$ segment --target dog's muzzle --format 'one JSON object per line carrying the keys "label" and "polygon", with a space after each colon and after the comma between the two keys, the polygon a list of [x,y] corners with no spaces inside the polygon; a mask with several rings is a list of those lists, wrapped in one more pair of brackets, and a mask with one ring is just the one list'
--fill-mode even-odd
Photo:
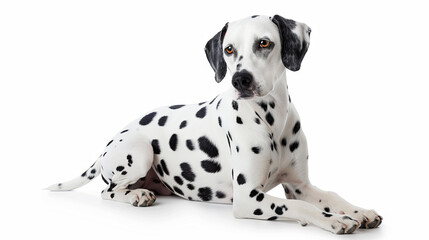
{"label": "dog's muzzle", "polygon": [[246,70],[241,70],[243,71],[237,72],[235,73],[232,78],[232,84],[235,89],[239,92],[241,98],[252,97],[255,95],[254,92],[255,88],[254,83],[254,79],[252,74]]}

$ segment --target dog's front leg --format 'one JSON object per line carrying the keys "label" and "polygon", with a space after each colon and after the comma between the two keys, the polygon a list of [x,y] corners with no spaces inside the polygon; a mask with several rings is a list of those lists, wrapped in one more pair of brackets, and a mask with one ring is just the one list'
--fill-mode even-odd
{"label": "dog's front leg", "polygon": [[[282,179],[283,186],[287,198],[301,200],[309,203],[329,214],[338,214],[356,219],[361,223],[361,228],[376,228],[382,223],[382,217],[377,214],[374,210],[369,210],[352,205],[334,192],[321,190],[310,183],[308,176],[308,154],[306,137],[301,129],[297,131],[293,130],[294,134],[289,137],[288,142],[299,142],[299,147],[289,153],[293,163],[287,170],[287,176]],[[288,132],[292,132],[292,130],[288,130]]]}
{"label": "dog's front leg", "polygon": [[359,222],[347,216],[338,214],[326,213],[312,204],[304,201],[283,199],[268,195],[261,190],[267,178],[270,155],[264,155],[263,152],[266,146],[260,146],[260,151],[256,154],[252,146],[246,146],[241,144],[239,153],[233,155],[233,212],[235,217],[240,218],[248,218],[270,220],[293,220],[297,221],[304,226],[310,223],[329,231],[337,234],[346,233],[351,233],[359,226]]}
{"label": "dog's front leg", "polygon": [[[295,188],[294,193],[296,198],[310,203],[314,205],[328,213],[336,213],[349,216],[358,220],[361,222],[360,228],[375,228],[379,226],[382,222],[382,218],[377,212],[373,210],[369,210],[359,207],[353,205],[348,202],[334,192],[321,190],[318,188],[308,183],[308,184],[300,186],[298,190],[299,194],[295,193],[297,188]],[[286,189],[287,189],[287,185],[283,185]],[[288,189],[288,192],[292,191]]]}

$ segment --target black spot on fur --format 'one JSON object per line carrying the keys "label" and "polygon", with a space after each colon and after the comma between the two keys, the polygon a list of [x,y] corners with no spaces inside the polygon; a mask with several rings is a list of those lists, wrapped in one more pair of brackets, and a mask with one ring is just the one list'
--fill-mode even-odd
{"label": "black spot on fur", "polygon": [[222,126],[222,121],[219,115],[218,119],[218,123],[221,128]]}
{"label": "black spot on fur", "polygon": [[229,130],[227,133],[227,138],[228,136],[231,141],[234,140],[232,138],[232,136]]}
{"label": "black spot on fur", "polygon": [[221,166],[218,162],[211,160],[205,160],[201,161],[201,167],[207,172],[211,173],[215,173],[221,171]]}
{"label": "black spot on fur", "polygon": [[256,189],[254,189],[250,192],[249,197],[253,198],[255,196],[259,193]]}
{"label": "black spot on fur", "polygon": [[259,209],[257,209],[252,213],[255,215],[262,215],[263,214],[262,210],[258,208]]}
{"label": "black spot on fur", "polygon": [[198,139],[198,141],[200,150],[201,150],[206,153],[209,157],[213,158],[218,157],[219,153],[217,147],[205,136],[203,136]]}
{"label": "black spot on fur", "polygon": [[196,114],[196,117],[201,118],[201,119],[205,117],[206,115],[206,107],[201,108]]}
{"label": "black spot on fur", "polygon": [[296,141],[294,142],[291,144],[290,144],[289,148],[291,152],[292,152],[298,148],[299,147],[299,143],[300,142]]}
{"label": "black spot on fur", "polygon": [[193,184],[187,184],[188,189],[190,190],[194,190],[195,188]]}
{"label": "black spot on fur", "polygon": [[109,183],[101,173],[102,180],[107,184],[109,184]]}
{"label": "black spot on fur", "polygon": [[277,219],[277,216],[274,216],[269,218],[266,220],[272,221]]}
{"label": "black spot on fur", "polygon": [[121,171],[121,175],[126,175],[127,173],[127,171],[123,171],[122,173]]}
{"label": "black spot on fur", "polygon": [[301,126],[300,125],[300,121],[297,121],[294,126],[293,129],[293,134],[295,134],[300,130]]}
{"label": "black spot on fur", "polygon": [[180,185],[183,185],[183,181],[181,177],[177,176],[175,176],[174,179],[176,182],[177,183]]}
{"label": "black spot on fur", "polygon": [[112,182],[111,181],[109,187],[107,191],[110,192],[114,191],[112,190],[118,185]]}
{"label": "black spot on fur", "polygon": [[154,154],[160,154],[161,152],[159,145],[159,141],[157,139],[153,139],[155,140],[152,140],[151,145],[152,145]]}
{"label": "black spot on fur", "polygon": [[222,199],[226,197],[225,193],[224,193],[220,191],[216,191],[216,197],[220,199]]}
{"label": "black spot on fur", "polygon": [[259,154],[261,149],[260,147],[253,147],[251,148],[252,152],[254,152],[255,154]]}
{"label": "black spot on fur", "polygon": [[111,142],[110,140],[106,146],[107,148],[113,141],[112,139]]}
{"label": "black spot on fur", "polygon": [[251,16],[251,18],[255,18],[259,16],[260,15],[255,15]]}
{"label": "black spot on fur", "polygon": [[242,117],[237,116],[236,120],[237,124],[243,124],[243,122],[241,118]]}
{"label": "black spot on fur", "polygon": [[168,108],[173,109],[178,109],[186,105],[173,105]]}
{"label": "black spot on fur", "polygon": [[141,119],[139,123],[141,124],[139,125],[147,125],[152,122],[153,119],[157,113],[155,112],[151,112],[153,113],[150,113],[145,116]]}
{"label": "black spot on fur", "polygon": [[193,143],[192,140],[188,139],[187,141],[186,139],[186,145],[189,150],[193,151],[194,149]]}
{"label": "black spot on fur", "polygon": [[173,134],[170,138],[169,143],[170,148],[174,151],[176,151],[178,142],[177,134]]}
{"label": "black spot on fur", "polygon": [[231,147],[230,138],[229,139],[228,135],[226,135],[227,140],[230,151],[231,151]]}
{"label": "black spot on fur", "polygon": [[263,101],[259,103],[258,103],[261,108],[265,111],[267,111],[267,107],[268,107],[266,103]]}
{"label": "black spot on fur", "polygon": [[192,170],[191,166],[187,163],[181,163],[180,166],[182,171],[181,175],[187,180],[191,182],[193,182],[195,179],[195,175]]}
{"label": "black spot on fur", "polygon": [[169,175],[169,171],[164,160],[162,159],[161,158],[160,162],[163,172],[167,175]]}
{"label": "black spot on fur", "polygon": [[296,188],[295,193],[299,194],[303,194],[302,193],[300,189],[297,189]]}
{"label": "black spot on fur", "polygon": [[274,122],[274,119],[270,112],[268,112],[265,117],[267,122],[271,125],[269,126],[272,126]]}
{"label": "black spot on fur", "polygon": [[286,194],[289,194],[290,192],[289,188],[287,186],[283,185],[284,190]]}
{"label": "black spot on fur", "polygon": [[129,131],[127,128],[126,130],[124,130],[121,132],[119,133],[122,134]]}
{"label": "black spot on fur", "polygon": [[164,175],[164,173],[160,164],[159,163],[156,167],[156,170],[161,177],[165,176]]}
{"label": "black spot on fur", "polygon": [[287,144],[286,138],[282,138],[281,143],[282,146],[286,146]]}
{"label": "black spot on fur", "polygon": [[213,193],[212,192],[211,188],[207,187],[203,187],[205,188],[199,188],[198,191],[198,198],[199,196],[201,200],[206,201],[210,201],[212,198]]}
{"label": "black spot on fur", "polygon": [[120,172],[124,170],[124,167],[122,166],[117,166],[116,171]]}
{"label": "black spot on fur", "polygon": [[323,216],[328,218],[333,216],[331,215],[333,214],[325,213],[327,212],[322,212],[322,214],[325,215]]}
{"label": "black spot on fur", "polygon": [[255,118],[255,124],[256,122],[259,126],[260,122],[260,119],[259,118]]}
{"label": "black spot on fur", "polygon": [[183,191],[179,188],[175,186],[173,187],[174,191],[175,192],[183,196],[184,195]]}
{"label": "black spot on fur", "polygon": [[127,157],[128,162],[128,166],[131,167],[132,163],[133,165],[132,155],[128,154]]}
{"label": "black spot on fur", "polygon": [[329,207],[325,207],[324,210],[326,212],[330,212],[330,208]]}
{"label": "black spot on fur", "polygon": [[243,174],[240,173],[237,177],[237,183],[240,185],[242,185],[246,183],[246,179]]}
{"label": "black spot on fur", "polygon": [[257,201],[260,202],[264,199],[264,193],[262,193],[258,194],[258,196],[256,198]]}
{"label": "black spot on fur", "polygon": [[275,103],[274,102],[270,102],[269,105],[273,110],[275,107]]}
{"label": "black spot on fur", "polygon": [[113,199],[115,195],[115,193],[111,193],[110,198]]}
{"label": "black spot on fur", "polygon": [[276,207],[275,212],[277,213],[275,214],[282,215],[284,213],[283,210],[286,211],[288,210],[286,206],[284,205]]}
{"label": "black spot on fur", "polygon": [[217,111],[221,103],[222,99],[220,99],[217,104],[216,107],[216,109]]}
{"label": "black spot on fur", "polygon": [[168,116],[165,116],[161,117],[158,121],[158,125],[160,126],[164,126],[168,118]]}
{"label": "black spot on fur", "polygon": [[218,96],[217,95],[214,99],[209,102],[209,106],[210,105],[215,101]]}
{"label": "black spot on fur", "polygon": [[232,103],[232,105],[233,109],[238,111],[238,105],[237,101],[233,100]]}
{"label": "black spot on fur", "polygon": [[181,129],[187,126],[187,121],[185,120],[183,121],[182,121],[179,128]]}
{"label": "black spot on fur", "polygon": [[127,195],[132,191],[129,190],[128,189],[125,193],[125,195]]}

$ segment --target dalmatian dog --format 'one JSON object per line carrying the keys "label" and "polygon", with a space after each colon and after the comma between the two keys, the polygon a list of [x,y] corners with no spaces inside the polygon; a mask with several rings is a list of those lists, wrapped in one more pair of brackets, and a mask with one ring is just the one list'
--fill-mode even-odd
{"label": "dalmatian dog", "polygon": [[[307,143],[298,114],[289,95],[286,79],[286,69],[297,72],[308,49],[311,29],[306,25],[277,15],[270,17],[257,15],[226,24],[205,46],[206,56],[215,73],[215,81],[223,81],[228,69],[232,76],[231,89],[207,101],[190,105],[173,105],[152,110],[123,128],[107,145],[105,149],[92,166],[75,179],[47,187],[53,191],[67,191],[83,186],[100,174],[107,186],[100,194],[103,199],[128,203],[140,207],[152,206],[157,196],[174,194],[187,200],[231,204],[235,218],[245,218],[271,220],[296,220],[303,226],[312,224],[336,234],[352,233],[358,228],[377,228],[383,220],[374,210],[368,210],[352,205],[335,193],[321,190],[310,183],[308,175],[308,160]],[[272,196],[266,192],[280,184],[284,187],[285,199]]]}

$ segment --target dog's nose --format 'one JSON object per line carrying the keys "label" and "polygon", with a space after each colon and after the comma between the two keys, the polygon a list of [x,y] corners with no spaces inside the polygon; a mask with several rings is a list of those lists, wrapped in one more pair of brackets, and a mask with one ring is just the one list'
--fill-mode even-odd
{"label": "dog's nose", "polygon": [[251,73],[245,70],[241,70],[243,71],[237,72],[235,73],[232,78],[232,84],[234,88],[241,92],[242,91],[249,90],[249,89],[251,86],[253,81],[253,77]]}

